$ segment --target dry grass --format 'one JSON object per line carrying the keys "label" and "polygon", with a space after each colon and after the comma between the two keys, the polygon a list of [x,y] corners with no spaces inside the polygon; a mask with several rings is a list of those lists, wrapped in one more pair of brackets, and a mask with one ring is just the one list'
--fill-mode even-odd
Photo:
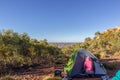
{"label": "dry grass", "polygon": [[1,80],[16,80],[10,76],[6,76],[1,78],[0,79]]}
{"label": "dry grass", "polygon": [[106,57],[106,53],[102,52],[100,54],[96,53],[98,54],[93,54],[99,59],[107,58]]}
{"label": "dry grass", "polygon": [[102,52],[101,54],[100,52],[100,59],[102,59],[106,57],[106,53]]}
{"label": "dry grass", "polygon": [[61,80],[61,77],[54,77],[52,78],[48,78],[43,80]]}
{"label": "dry grass", "polygon": [[120,53],[119,52],[115,52],[114,55],[116,57],[120,56]]}

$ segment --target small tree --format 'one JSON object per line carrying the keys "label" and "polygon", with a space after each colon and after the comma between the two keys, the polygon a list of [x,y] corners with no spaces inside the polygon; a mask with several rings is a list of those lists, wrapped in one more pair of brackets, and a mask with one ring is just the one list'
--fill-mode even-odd
{"label": "small tree", "polygon": [[98,30],[95,34],[95,36],[99,36],[101,34]]}

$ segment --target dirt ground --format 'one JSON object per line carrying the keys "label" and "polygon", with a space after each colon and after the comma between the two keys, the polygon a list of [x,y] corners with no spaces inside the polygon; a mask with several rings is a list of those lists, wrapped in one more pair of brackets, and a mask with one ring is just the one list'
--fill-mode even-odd
{"label": "dirt ground", "polygon": [[102,59],[101,62],[107,62],[105,63],[109,62],[117,64],[116,65],[116,69],[112,70],[107,70],[107,73],[109,76],[110,77],[116,76],[115,75],[118,70],[120,70],[120,57],[113,57],[115,58],[110,58]]}
{"label": "dirt ground", "polygon": [[[12,77],[17,80],[47,80],[44,78],[53,77],[54,76],[54,72],[57,68],[57,70],[60,69],[58,70],[63,70],[63,67],[64,65],[59,64],[61,65],[56,65],[52,67],[49,67],[37,66],[33,68],[30,68],[25,71],[22,73],[16,73],[11,75],[11,77]],[[107,61],[105,62],[116,62],[117,66],[116,64],[116,69],[114,70],[107,70],[107,74],[111,77],[114,76],[117,71],[120,70],[120,58],[109,58],[107,59],[108,58],[100,60],[103,62]],[[93,79],[88,78],[90,79],[83,79],[86,80],[101,80],[96,78],[96,79],[91,78]],[[74,80],[78,80],[80,79],[76,79]]]}

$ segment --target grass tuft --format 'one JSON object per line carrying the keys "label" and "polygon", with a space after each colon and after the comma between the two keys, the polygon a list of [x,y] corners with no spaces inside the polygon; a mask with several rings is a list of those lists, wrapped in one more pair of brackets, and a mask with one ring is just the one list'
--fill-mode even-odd
{"label": "grass tuft", "polygon": [[9,76],[6,76],[0,79],[1,80],[15,80],[15,79]]}

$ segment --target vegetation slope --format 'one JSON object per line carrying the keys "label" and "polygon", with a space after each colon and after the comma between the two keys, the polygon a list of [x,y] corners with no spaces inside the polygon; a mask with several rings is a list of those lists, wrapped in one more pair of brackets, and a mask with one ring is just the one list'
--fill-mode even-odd
{"label": "vegetation slope", "polygon": [[[42,40],[32,39],[25,33],[20,34],[11,30],[1,30],[0,33],[0,73],[3,74],[4,72],[11,71],[15,69],[19,69],[23,67],[24,68],[37,65],[47,65],[48,67],[53,66],[56,64],[63,64],[67,61],[74,51],[78,50],[82,48],[88,49],[89,50],[95,54],[98,58],[105,58],[109,56],[120,56],[120,26],[118,26],[116,27],[111,29],[105,30],[107,31],[101,32],[97,31],[92,39],[89,37],[85,38],[84,42],[77,43],[71,46],[67,46],[60,48],[57,47],[57,45],[49,44],[46,39]],[[112,69],[111,67],[110,69]]]}

